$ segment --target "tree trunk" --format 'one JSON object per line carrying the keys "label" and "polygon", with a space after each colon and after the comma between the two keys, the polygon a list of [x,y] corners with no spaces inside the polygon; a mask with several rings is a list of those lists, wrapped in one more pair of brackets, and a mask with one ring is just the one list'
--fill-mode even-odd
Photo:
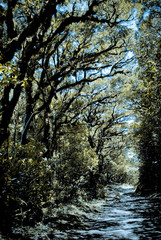
{"label": "tree trunk", "polygon": [[[2,99],[2,110],[1,116],[0,127],[0,148],[4,142],[9,136],[8,127],[12,117],[13,113],[14,110],[17,103],[18,102],[21,91],[21,86],[20,84],[15,87],[13,96],[10,102],[9,99],[9,95],[10,91],[5,90],[8,92],[5,94],[4,95],[4,99]],[[3,101],[4,100],[5,98],[5,101]]]}

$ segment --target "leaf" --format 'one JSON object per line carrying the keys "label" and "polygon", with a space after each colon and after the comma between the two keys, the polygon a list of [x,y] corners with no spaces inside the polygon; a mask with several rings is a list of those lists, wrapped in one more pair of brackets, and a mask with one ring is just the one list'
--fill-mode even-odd
{"label": "leaf", "polygon": [[5,67],[1,64],[0,65],[0,74],[1,74],[5,71]]}
{"label": "leaf", "polygon": [[28,79],[26,77],[25,79],[21,81],[21,86],[25,88],[27,88],[28,84]]}

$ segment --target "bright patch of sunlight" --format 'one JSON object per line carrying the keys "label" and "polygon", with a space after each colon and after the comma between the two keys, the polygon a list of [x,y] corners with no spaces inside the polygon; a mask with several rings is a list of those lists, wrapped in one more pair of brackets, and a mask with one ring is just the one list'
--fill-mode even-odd
{"label": "bright patch of sunlight", "polygon": [[134,119],[129,119],[131,120],[127,120],[127,124],[129,125],[133,123],[134,121]]}

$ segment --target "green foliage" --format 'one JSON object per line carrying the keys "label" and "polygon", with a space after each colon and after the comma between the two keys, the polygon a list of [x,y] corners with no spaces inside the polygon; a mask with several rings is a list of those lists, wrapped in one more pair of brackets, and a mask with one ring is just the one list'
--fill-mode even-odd
{"label": "green foliage", "polygon": [[0,147],[1,151],[0,160],[1,179],[0,192],[1,208],[4,214],[1,226],[6,227],[16,220],[24,224],[30,224],[40,220],[43,215],[43,209],[47,205],[48,209],[79,198],[85,199],[90,196],[97,197],[102,196],[102,188],[108,183],[114,181],[121,182],[126,180],[126,173],[123,160],[118,160],[125,145],[125,115],[124,104],[121,108],[124,101],[124,84],[126,71],[124,67],[130,60],[126,60],[129,48],[129,33],[131,33],[123,23],[131,18],[131,5],[126,1],[109,1],[87,0],[83,2],[78,0],[70,1],[37,0],[33,1],[25,0],[21,1],[2,1],[1,9],[2,13],[0,32],[1,36],[0,80],[1,84],[0,91]]}
{"label": "green foliage", "polygon": [[53,171],[51,161],[46,161],[42,156],[42,152],[40,152],[43,147],[39,144],[34,143],[30,143],[24,146],[20,145],[16,146],[16,153],[14,150],[14,156],[12,153],[12,149],[9,142],[9,146],[4,146],[4,153],[7,148],[8,153],[7,157],[2,151],[0,156],[1,182],[0,190],[1,198],[1,211],[4,212],[4,216],[2,224],[4,228],[7,220],[12,222],[12,215],[16,221],[26,224],[33,224],[36,220],[40,220],[42,217],[42,206],[44,202],[48,203],[51,197],[51,185],[53,178]]}
{"label": "green foliage", "polygon": [[21,82],[18,80],[19,72],[17,66],[15,64],[8,62],[6,63],[5,64],[5,65],[0,64],[0,66],[1,86],[6,87],[12,84],[12,86],[16,85],[16,84]]}
{"label": "green foliage", "polygon": [[[139,157],[141,161],[140,176],[138,190],[142,192],[142,193],[149,192],[161,191],[161,186],[160,182],[161,170],[160,148],[161,132],[160,124],[161,110],[160,105],[161,101],[160,94],[161,89],[160,80],[160,35],[158,34],[160,31],[160,15],[158,15],[158,11],[161,7],[160,3],[157,1],[143,1],[142,10],[140,20],[139,28],[140,33],[136,49],[136,55],[138,58],[138,62],[139,66],[137,70],[138,71],[137,75],[138,81],[135,86],[136,87],[135,92],[133,96],[133,101],[139,121],[137,129],[135,132],[136,141],[138,146],[136,147],[139,153]],[[145,10],[148,14],[144,17]]]}

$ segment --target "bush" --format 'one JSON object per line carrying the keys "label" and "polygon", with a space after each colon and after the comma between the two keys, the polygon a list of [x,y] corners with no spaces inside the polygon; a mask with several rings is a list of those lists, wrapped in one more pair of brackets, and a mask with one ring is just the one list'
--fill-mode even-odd
{"label": "bush", "polygon": [[51,197],[52,185],[53,178],[52,159],[48,160],[42,157],[42,152],[40,152],[41,146],[31,142],[24,146],[19,145],[14,152],[14,156],[11,148],[7,158],[4,150],[5,146],[3,148],[1,152],[0,159],[0,204],[1,216],[0,225],[3,231],[6,228],[11,227],[13,221],[24,224],[33,224],[37,221],[40,221],[43,215],[42,210],[43,204],[49,202]]}

